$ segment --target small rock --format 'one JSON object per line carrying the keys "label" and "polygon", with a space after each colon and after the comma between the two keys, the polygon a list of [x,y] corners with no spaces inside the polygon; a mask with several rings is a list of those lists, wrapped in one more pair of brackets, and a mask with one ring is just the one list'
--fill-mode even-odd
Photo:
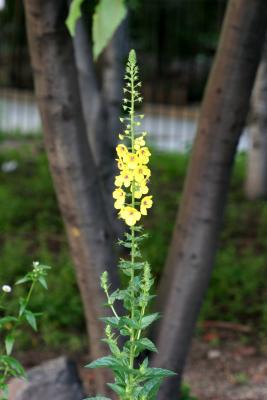
{"label": "small rock", "polygon": [[64,357],[61,357],[42,364],[28,371],[27,374],[28,381],[23,381],[16,379],[11,380],[10,385],[10,400],[81,400],[85,398],[81,382],[80,382],[75,365],[69,360]]}
{"label": "small rock", "polygon": [[221,356],[221,352],[220,351],[216,349],[211,349],[213,350],[209,350],[207,354],[208,359],[216,359],[220,357]]}

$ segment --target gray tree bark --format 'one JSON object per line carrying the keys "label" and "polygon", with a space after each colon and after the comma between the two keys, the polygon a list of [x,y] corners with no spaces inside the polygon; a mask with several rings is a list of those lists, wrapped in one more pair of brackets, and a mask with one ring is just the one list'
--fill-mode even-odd
{"label": "gray tree bark", "polygon": [[101,62],[96,72],[96,67],[93,61],[92,48],[89,42],[88,33],[85,26],[84,20],[81,19],[77,22],[75,35],[73,39],[76,63],[78,72],[80,92],[81,96],[83,112],[89,141],[97,168],[99,172],[108,215],[116,237],[120,236],[122,232],[122,224],[118,221],[117,214],[113,206],[112,192],[114,185],[114,177],[116,172],[115,153],[115,149],[117,142],[117,137],[121,127],[119,119],[123,89],[124,57],[128,49],[127,42],[127,21],[123,21],[101,56]]}
{"label": "gray tree bark", "polygon": [[[106,353],[106,347],[100,340],[103,335],[103,327],[98,317],[103,316],[102,304],[105,300],[99,284],[99,276],[104,270],[108,270],[114,283],[116,280],[114,253],[112,246],[113,240],[110,228],[107,224],[106,210],[100,185],[100,181],[97,170],[87,138],[85,123],[83,118],[72,42],[64,23],[67,13],[66,0],[24,0],[29,44],[35,84],[36,97],[41,114],[45,140],[52,175],[59,203],[67,231],[85,311],[88,334],[89,334],[91,355],[95,359]],[[96,372],[96,386],[98,391],[107,395],[111,395],[105,384],[110,378],[109,372]]]}
{"label": "gray tree bark", "polygon": [[256,80],[253,91],[251,106],[251,123],[249,127],[250,133],[250,145],[248,153],[247,178],[245,188],[246,194],[249,199],[267,199],[267,41],[265,44],[263,55],[257,74]]}
{"label": "gray tree bark", "polygon": [[174,400],[179,398],[179,387],[186,358],[200,307],[210,279],[222,220],[233,162],[238,142],[248,110],[250,96],[263,45],[267,24],[267,4],[265,0],[230,0],[228,6],[217,53],[205,94],[195,142],[181,203],[165,268],[159,290],[158,308],[163,314],[157,339],[158,353],[153,360],[153,364],[177,372],[177,376],[165,380],[159,394],[158,400]]}

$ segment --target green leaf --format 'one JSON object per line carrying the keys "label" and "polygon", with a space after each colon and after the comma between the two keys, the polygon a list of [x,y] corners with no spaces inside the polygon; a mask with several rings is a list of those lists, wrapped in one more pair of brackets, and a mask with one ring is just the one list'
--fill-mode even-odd
{"label": "green leaf", "polygon": [[38,278],[38,282],[42,285],[41,286],[47,290],[48,288],[46,280],[44,277],[45,276],[41,276]]}
{"label": "green leaf", "polygon": [[26,299],[22,298],[20,298],[19,301],[20,306],[19,310],[19,314],[20,318],[24,313],[27,305],[27,303]]}
{"label": "green leaf", "polygon": [[5,346],[7,355],[9,356],[12,352],[15,340],[15,337],[11,334],[10,334],[6,336],[5,341]]}
{"label": "green leaf", "polygon": [[15,282],[17,283],[14,284],[18,285],[23,284],[23,283],[31,281],[30,277],[27,275],[26,276],[22,278]]}
{"label": "green leaf", "polygon": [[107,383],[107,387],[108,385],[114,392],[120,396],[124,396],[125,394],[125,389],[119,385],[114,383]]}
{"label": "green leaf", "polygon": [[117,365],[118,364],[117,359],[111,356],[106,356],[101,358],[100,358],[96,360],[85,366],[87,368],[98,368],[113,367]]}
{"label": "green leaf", "polygon": [[72,0],[72,2],[70,6],[69,13],[66,22],[66,24],[71,35],[72,37],[73,35],[74,37],[76,24],[78,20],[81,16],[81,7],[84,0]]}
{"label": "green leaf", "polygon": [[29,324],[33,329],[33,330],[37,331],[37,327],[36,318],[34,314],[30,311],[29,310],[25,310],[25,315],[26,319]]}
{"label": "green leaf", "polygon": [[150,376],[148,377],[158,378],[162,378],[171,377],[176,375],[177,374],[169,370],[160,368],[148,368],[146,372],[146,375]]}
{"label": "green leaf", "polygon": [[140,398],[145,398],[149,400],[154,400],[159,390],[162,380],[163,379],[156,378],[154,379],[152,379],[143,386],[143,388],[140,393]]}
{"label": "green leaf", "polygon": [[157,349],[155,345],[152,341],[147,338],[143,338],[135,342],[138,344],[136,345],[140,347],[140,350],[144,350],[146,349],[153,352],[157,352]]}
{"label": "green leaf", "polygon": [[93,18],[93,41],[94,45],[93,49],[94,59],[97,59],[100,54],[106,46],[116,30],[122,21],[126,16],[127,10],[125,5],[124,0],[101,0],[96,7],[95,12]]}
{"label": "green leaf", "polygon": [[9,369],[9,372],[14,376],[21,377],[25,378],[25,372],[21,364],[14,358],[6,355],[2,355],[1,357],[0,355],[0,365],[7,365]]}
{"label": "green leaf", "polygon": [[141,328],[143,329],[147,327],[151,324],[156,320],[160,318],[160,317],[159,313],[153,313],[155,314],[151,314],[142,318],[141,324]]}
{"label": "green leaf", "polygon": [[103,317],[99,319],[104,322],[109,325],[110,325],[115,328],[117,328],[119,324],[119,320],[115,317]]}

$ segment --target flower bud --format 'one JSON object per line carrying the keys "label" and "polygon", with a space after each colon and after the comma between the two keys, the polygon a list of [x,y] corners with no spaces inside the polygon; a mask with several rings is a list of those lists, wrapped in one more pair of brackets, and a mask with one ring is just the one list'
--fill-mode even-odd
{"label": "flower bud", "polygon": [[6,293],[10,293],[12,290],[11,286],[7,285],[3,285],[2,287],[2,291]]}

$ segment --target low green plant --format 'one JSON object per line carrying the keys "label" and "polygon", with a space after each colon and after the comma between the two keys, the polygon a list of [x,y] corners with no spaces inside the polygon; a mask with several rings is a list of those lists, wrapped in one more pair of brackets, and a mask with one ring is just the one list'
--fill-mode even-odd
{"label": "low green plant", "polygon": [[[106,337],[102,340],[108,344],[111,354],[96,360],[89,364],[87,368],[100,368],[105,367],[111,369],[115,377],[114,383],[106,383],[118,396],[120,400],[150,400],[155,399],[163,379],[176,374],[166,369],[148,367],[148,357],[138,362],[143,351],[157,352],[155,344],[144,336],[145,329],[160,317],[158,313],[147,314],[148,305],[152,297],[151,291],[153,280],[149,263],[142,259],[140,245],[146,237],[142,227],[137,224],[143,216],[147,216],[147,210],[152,207],[152,196],[148,195],[148,182],[151,172],[147,165],[151,154],[145,142],[146,132],[141,131],[141,121],[144,115],[136,113],[136,107],[142,100],[139,90],[141,84],[139,80],[135,53],[132,49],[129,55],[125,74],[126,85],[124,90],[125,96],[123,103],[125,114],[120,120],[126,126],[119,138],[122,142],[116,147],[119,174],[115,179],[116,188],[113,193],[115,201],[114,207],[119,210],[119,217],[124,220],[129,229],[125,234],[124,239],[118,243],[130,251],[130,259],[121,259],[119,265],[120,270],[128,279],[128,283],[125,289],[117,289],[111,294],[107,271],[101,276],[101,285],[107,297],[107,304],[114,316],[102,318],[106,325],[105,331]],[[116,310],[116,301],[122,301],[126,313],[120,316]],[[125,337],[124,344],[120,347],[118,339],[119,336]],[[89,399],[101,400],[108,399],[100,396]]]}
{"label": "low green plant", "polygon": [[12,288],[8,285],[3,285],[1,291],[2,293],[0,297],[0,337],[1,341],[0,360],[0,400],[8,400],[8,379],[11,377],[16,377],[25,378],[25,372],[22,366],[18,360],[12,356],[12,354],[16,338],[20,330],[24,323],[28,323],[33,330],[37,331],[37,322],[36,318],[41,314],[32,312],[29,306],[34,289],[38,284],[47,289],[46,277],[47,271],[51,267],[34,262],[32,271],[27,273],[24,277],[16,282],[16,285],[20,285],[25,284],[29,285],[27,296],[19,298],[19,309],[16,316],[7,314],[8,305],[6,303],[6,298],[12,292]]}

